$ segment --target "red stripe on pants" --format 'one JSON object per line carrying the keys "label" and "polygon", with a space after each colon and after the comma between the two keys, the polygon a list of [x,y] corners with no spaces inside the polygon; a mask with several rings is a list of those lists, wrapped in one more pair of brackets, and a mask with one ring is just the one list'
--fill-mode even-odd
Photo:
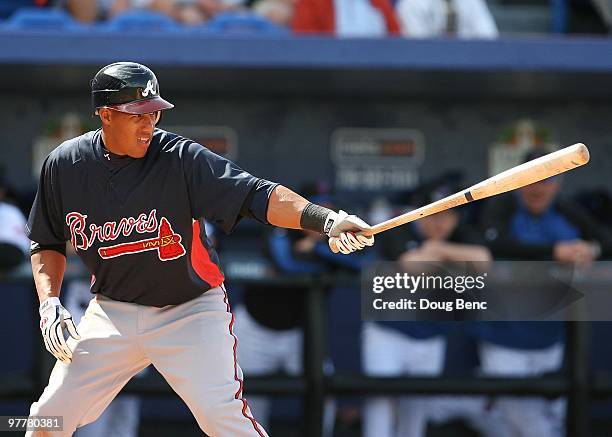
{"label": "red stripe on pants", "polygon": [[237,352],[237,338],[233,332],[233,327],[235,320],[234,315],[231,311],[226,290],[222,284],[221,287],[224,293],[224,302],[227,308],[227,312],[231,314],[231,320],[229,326],[229,332],[234,340],[233,352],[234,370],[234,379],[239,382],[239,388],[235,395],[235,399],[240,399],[243,403],[242,414],[249,420],[250,420],[254,428],[260,437],[265,437],[259,428],[259,425],[253,417],[247,414],[248,405],[246,399],[242,397],[243,385],[243,380],[238,377]]}

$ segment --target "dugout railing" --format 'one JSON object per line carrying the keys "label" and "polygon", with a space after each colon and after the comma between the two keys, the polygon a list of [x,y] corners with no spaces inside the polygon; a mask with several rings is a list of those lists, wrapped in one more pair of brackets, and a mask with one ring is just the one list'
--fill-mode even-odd
{"label": "dugout railing", "polygon": [[[333,277],[316,278],[286,278],[258,279],[259,282],[308,285],[304,349],[304,371],[301,377],[280,376],[260,377],[248,377],[245,383],[245,392],[253,394],[303,397],[303,434],[309,437],[322,435],[324,397],[330,396],[358,396],[387,395],[394,396],[414,394],[427,395],[493,395],[536,396],[550,398],[567,397],[567,437],[591,437],[590,409],[591,401],[612,397],[612,374],[593,374],[590,364],[590,328],[588,322],[568,322],[566,338],[566,368],[564,372],[536,378],[439,377],[435,378],[378,378],[338,373],[330,376],[324,374],[324,364],[326,353],[327,331],[325,288],[336,281]],[[41,393],[47,381],[54,358],[44,350],[41,340],[36,336],[31,346],[34,351],[34,367],[29,371],[19,371],[0,374],[0,400],[16,399],[33,400]],[[173,391],[160,377],[133,378],[124,388],[124,392],[149,396],[175,395]],[[25,270],[15,274],[0,276],[0,290],[4,284],[15,283],[26,285],[31,289],[32,305],[31,317],[34,329],[38,330],[38,315],[33,282]]]}

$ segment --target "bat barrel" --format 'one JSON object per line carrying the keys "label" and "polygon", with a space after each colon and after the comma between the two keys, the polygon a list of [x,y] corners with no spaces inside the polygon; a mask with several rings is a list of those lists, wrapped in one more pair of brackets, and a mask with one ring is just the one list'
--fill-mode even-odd
{"label": "bat barrel", "polygon": [[496,195],[532,184],[575,168],[585,164],[589,161],[590,157],[587,147],[583,143],[578,143],[507,170],[483,181],[467,189],[444,198],[430,204],[380,223],[363,232],[367,235],[373,235],[430,215],[476,200]]}
{"label": "bat barrel", "polygon": [[589,162],[590,158],[590,154],[588,149],[586,145],[582,143],[579,143],[569,147],[576,158],[576,165],[583,165]]}
{"label": "bat barrel", "polygon": [[590,155],[587,147],[583,143],[579,143],[548,154],[505,171],[483,181],[467,189],[474,200],[480,199],[503,193],[509,191],[541,181],[586,164],[590,160]]}

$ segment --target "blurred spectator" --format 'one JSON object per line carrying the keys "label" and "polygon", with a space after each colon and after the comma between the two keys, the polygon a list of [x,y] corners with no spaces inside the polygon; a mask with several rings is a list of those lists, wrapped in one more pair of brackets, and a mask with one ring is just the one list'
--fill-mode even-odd
{"label": "blurred spectator", "polygon": [[462,38],[495,38],[499,33],[495,22],[484,0],[398,0],[396,7],[398,17],[401,23],[403,35],[409,37],[424,38],[448,35],[456,35]]}
{"label": "blurred spectator", "polygon": [[[386,322],[364,323],[363,338],[363,362],[366,375],[382,377],[397,377],[405,375],[436,376],[442,373],[445,360],[446,340],[449,324],[442,322]],[[400,269],[409,270],[420,269],[428,262],[460,262],[473,261],[488,262],[491,258],[478,233],[461,222],[460,212],[456,209],[450,209],[421,219],[404,226],[388,231],[381,235],[378,245],[385,260],[397,261]],[[397,401],[391,398],[373,398],[366,402],[363,423],[364,437],[420,437],[425,435],[427,423],[431,418],[436,397],[402,397]],[[425,204],[438,200],[459,190],[458,186],[442,182],[427,188],[418,204]]]}
{"label": "blurred spectator", "polygon": [[295,6],[295,0],[258,0],[252,7],[255,13],[266,18],[271,22],[284,27],[290,27],[293,19]]}
{"label": "blurred spectator", "polygon": [[[483,220],[486,239],[496,258],[513,259],[555,260],[563,263],[588,264],[602,255],[610,256],[610,238],[607,232],[586,213],[576,205],[563,199],[556,198],[561,188],[562,176],[556,176],[523,188],[515,192],[504,195],[492,200],[487,206]],[[527,154],[525,162],[547,154],[548,151],[538,149]]]}
{"label": "blurred spectator", "polygon": [[[573,204],[557,199],[561,186],[561,177],[557,176],[525,187],[515,192],[501,196],[488,204],[483,220],[485,236],[495,259],[526,260],[552,260],[571,265],[586,266],[603,255],[610,253],[610,237],[597,223]],[[536,376],[561,369],[564,350],[564,327],[562,322],[487,322],[473,324],[473,328],[481,341],[480,350],[482,373],[487,376],[508,377],[521,377]],[[563,428],[564,406],[562,401],[549,401],[537,399],[526,399],[500,398],[494,403],[504,420],[500,434],[540,437],[561,436]],[[528,153],[526,161],[545,155],[545,151],[540,150]]]}
{"label": "blurred spectator", "polygon": [[219,13],[242,9],[246,7],[247,0],[175,0],[173,16],[179,21],[188,25],[196,25],[204,22],[210,19]]}
{"label": "blurred spectator", "polygon": [[297,0],[293,25],[293,30],[297,33],[311,33],[334,34],[341,37],[381,37],[400,33],[400,26],[392,6],[389,0]]}
{"label": "blurred spectator", "polygon": [[247,0],[60,0],[77,20],[84,22],[91,22],[108,19],[125,12],[136,9],[146,10],[163,14],[187,25],[196,25],[204,22],[221,12],[241,9],[246,6]]}
{"label": "blurred spectator", "polygon": [[8,201],[6,197],[6,193],[8,189],[8,184],[4,176],[0,174],[0,270],[9,270],[17,266],[26,260],[26,254],[29,254],[30,241],[25,234],[26,219],[20,209]]}
{"label": "blurred spectator", "polygon": [[132,9],[145,9],[157,12],[173,17],[175,13],[175,0],[65,0],[65,6],[74,18],[82,22],[93,22],[99,20],[105,20]]}

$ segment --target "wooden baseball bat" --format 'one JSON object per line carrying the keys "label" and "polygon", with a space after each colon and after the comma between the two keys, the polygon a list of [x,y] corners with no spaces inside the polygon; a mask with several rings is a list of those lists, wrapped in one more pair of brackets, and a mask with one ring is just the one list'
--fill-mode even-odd
{"label": "wooden baseball bat", "polygon": [[477,200],[489,197],[523,187],[584,165],[589,161],[589,151],[584,144],[578,143],[517,166],[489,178],[464,190],[404,214],[398,216],[371,227],[367,235],[373,235],[433,214]]}

